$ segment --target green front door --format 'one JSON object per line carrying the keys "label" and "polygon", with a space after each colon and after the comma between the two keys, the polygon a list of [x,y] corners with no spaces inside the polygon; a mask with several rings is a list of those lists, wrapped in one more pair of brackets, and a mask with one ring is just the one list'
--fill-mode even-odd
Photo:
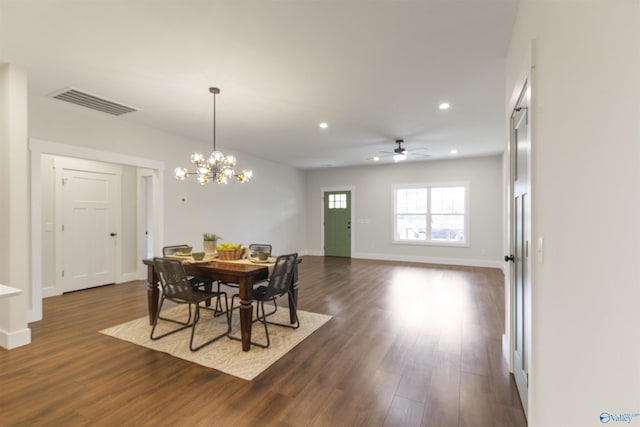
{"label": "green front door", "polygon": [[324,193],[324,256],[351,257],[351,191],[332,191]]}

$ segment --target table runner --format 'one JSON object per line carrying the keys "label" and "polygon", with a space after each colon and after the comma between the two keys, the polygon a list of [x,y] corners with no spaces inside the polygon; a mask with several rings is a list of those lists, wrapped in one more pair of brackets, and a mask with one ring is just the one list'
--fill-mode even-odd
{"label": "table runner", "polygon": [[259,266],[264,264],[268,269],[269,277],[272,274],[275,263],[276,257],[269,257],[268,262],[255,262],[248,258],[244,258],[235,260],[224,260],[220,259],[217,255],[210,256],[206,256],[203,260],[198,261],[193,259],[190,255],[188,256],[171,254],[166,257],[172,258],[181,260],[183,264],[193,264],[213,262],[242,264],[253,265]]}

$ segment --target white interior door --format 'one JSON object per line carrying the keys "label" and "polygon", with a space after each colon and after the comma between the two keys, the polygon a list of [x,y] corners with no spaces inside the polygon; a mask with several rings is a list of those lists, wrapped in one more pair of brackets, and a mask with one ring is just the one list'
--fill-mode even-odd
{"label": "white interior door", "polygon": [[531,205],[529,163],[531,144],[529,125],[529,98],[526,84],[520,99],[513,112],[511,119],[511,137],[512,205],[511,228],[512,232],[511,243],[511,255],[504,259],[512,261],[511,276],[512,288],[513,338],[513,372],[525,413],[527,413],[528,399],[528,378],[531,349],[531,287],[530,264],[531,226]]}
{"label": "white interior door", "polygon": [[62,230],[63,251],[62,260],[63,293],[116,282],[116,259],[118,239],[118,224],[116,214],[116,175],[64,169],[62,173],[62,201],[63,205]]}

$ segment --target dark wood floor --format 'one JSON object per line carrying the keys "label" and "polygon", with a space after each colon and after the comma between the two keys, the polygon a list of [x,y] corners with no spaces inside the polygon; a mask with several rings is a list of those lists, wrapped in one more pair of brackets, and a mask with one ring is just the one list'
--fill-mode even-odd
{"label": "dark wood floor", "polygon": [[498,270],[478,268],[451,268],[427,265],[305,256],[300,268],[300,309],[329,314],[334,318],[253,381],[249,382],[97,333],[101,329],[146,315],[146,283],[132,282],[76,292],[44,300],[44,320],[32,324],[32,344],[8,351],[0,349],[0,426],[32,425],[53,426],[173,425],[212,426],[526,426],[515,387],[501,354],[504,312],[503,274]]}

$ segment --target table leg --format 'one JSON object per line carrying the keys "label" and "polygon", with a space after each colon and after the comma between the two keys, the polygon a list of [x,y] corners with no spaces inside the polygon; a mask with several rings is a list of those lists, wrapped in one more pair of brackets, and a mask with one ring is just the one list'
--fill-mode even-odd
{"label": "table leg", "polygon": [[242,351],[249,351],[251,344],[252,314],[252,301],[251,294],[253,285],[243,278],[239,284],[240,308],[239,307],[242,347]]}
{"label": "table leg", "polygon": [[296,309],[297,305],[298,295],[298,291],[297,284],[292,290],[292,292],[288,294],[289,303],[290,324],[295,324],[296,322]]}
{"label": "table leg", "polygon": [[149,320],[149,324],[152,325],[155,319],[158,310],[159,298],[159,292],[157,276],[152,265],[148,265],[147,290],[148,306]]}
{"label": "table leg", "polygon": [[292,279],[290,286],[291,288],[291,292],[288,296],[290,320],[291,325],[296,323],[296,311],[298,303],[298,266],[302,261],[302,259],[298,258],[294,268]]}

